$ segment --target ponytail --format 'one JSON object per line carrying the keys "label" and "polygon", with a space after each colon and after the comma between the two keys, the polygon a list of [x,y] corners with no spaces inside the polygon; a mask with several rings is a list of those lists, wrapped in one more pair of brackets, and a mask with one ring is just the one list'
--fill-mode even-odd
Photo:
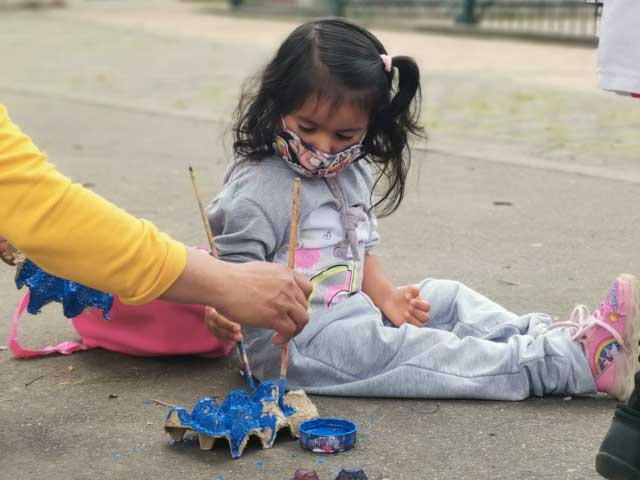
{"label": "ponytail", "polygon": [[365,144],[373,162],[379,168],[379,175],[376,181],[376,188],[383,177],[388,188],[374,205],[375,208],[385,204],[379,216],[388,216],[398,208],[404,197],[406,180],[411,162],[411,153],[408,141],[408,135],[424,136],[423,128],[418,124],[421,104],[421,93],[419,68],[413,58],[406,56],[393,56],[392,61],[392,70],[386,74],[390,77],[389,101],[382,103],[382,107],[373,114],[370,131],[371,135]]}
{"label": "ponytail", "polygon": [[413,58],[406,56],[396,56],[392,58],[392,65],[398,70],[398,82],[397,91],[390,104],[390,111],[391,115],[399,119],[399,122],[410,132],[415,135],[420,133],[420,128],[417,123],[420,113],[421,102],[420,73],[417,65]]}

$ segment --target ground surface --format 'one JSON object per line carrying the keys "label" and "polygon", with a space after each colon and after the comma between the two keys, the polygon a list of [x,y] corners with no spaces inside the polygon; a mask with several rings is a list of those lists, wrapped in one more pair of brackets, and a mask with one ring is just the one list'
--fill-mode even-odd
{"label": "ground surface", "polygon": [[[378,31],[390,53],[415,55],[424,76],[424,121],[431,140],[417,145],[405,203],[395,215],[380,222],[383,244],[378,251],[388,272],[399,285],[429,276],[460,279],[516,312],[541,311],[565,318],[577,302],[595,306],[618,271],[640,272],[637,248],[640,235],[640,139],[640,105],[596,90],[594,50],[514,42]],[[149,402],[153,399],[189,406],[204,395],[220,395],[242,386],[234,358],[215,361],[195,358],[137,359],[101,351],[30,361],[15,361],[8,351],[0,351],[0,413],[5,431],[0,444],[0,477],[22,479],[85,478],[288,479],[296,468],[311,467],[330,480],[341,467],[363,466],[370,478],[409,479],[594,479],[594,457],[616,403],[607,399],[534,399],[519,403],[312,397],[323,415],[341,415],[359,423],[361,435],[356,450],[330,457],[305,453],[292,441],[279,441],[271,451],[251,447],[240,460],[232,460],[226,450],[200,451],[195,445],[169,445],[161,426],[167,409]],[[191,245],[206,243],[185,167],[194,165],[207,198],[218,192],[230,146],[225,134],[241,81],[262,65],[295,23],[206,14],[199,5],[166,1],[74,2],[65,9],[29,11],[0,7],[0,100],[19,124],[66,174]],[[25,346],[40,346],[75,337],[71,326],[52,305],[39,316],[25,318],[20,335]],[[12,283],[13,272],[3,268],[0,272],[0,339],[8,334],[10,317],[20,296]]]}

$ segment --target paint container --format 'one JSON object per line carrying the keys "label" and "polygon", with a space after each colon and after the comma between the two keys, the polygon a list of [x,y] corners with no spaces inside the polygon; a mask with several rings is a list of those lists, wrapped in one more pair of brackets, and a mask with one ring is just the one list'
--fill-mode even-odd
{"label": "paint container", "polygon": [[315,452],[326,453],[335,453],[350,450],[356,443],[357,426],[353,422],[338,418],[317,418],[312,420],[306,421],[300,424],[300,444],[302,448]]}
{"label": "paint container", "polygon": [[296,470],[292,479],[290,480],[320,480],[318,474],[313,470],[302,468],[297,470]]}
{"label": "paint container", "polygon": [[361,468],[354,468],[352,469],[342,469],[338,474],[335,480],[368,480],[366,475]]}

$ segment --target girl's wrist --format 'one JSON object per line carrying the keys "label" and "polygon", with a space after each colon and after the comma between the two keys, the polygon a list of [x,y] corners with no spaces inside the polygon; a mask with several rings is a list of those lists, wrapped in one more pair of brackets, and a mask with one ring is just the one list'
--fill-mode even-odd
{"label": "girl's wrist", "polygon": [[390,285],[382,288],[378,291],[374,302],[383,313],[388,316],[387,314],[390,310],[390,306],[393,300],[392,295],[393,297],[394,286]]}

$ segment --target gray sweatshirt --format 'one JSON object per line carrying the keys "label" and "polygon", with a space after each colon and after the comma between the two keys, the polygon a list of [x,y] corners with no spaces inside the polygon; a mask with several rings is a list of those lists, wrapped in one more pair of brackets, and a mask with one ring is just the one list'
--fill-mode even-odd
{"label": "gray sweatshirt", "polygon": [[[262,261],[279,261],[288,248],[289,231],[291,223],[291,208],[294,179],[298,176],[281,158],[274,156],[258,161],[232,161],[225,175],[223,190],[207,208],[208,217],[214,236],[220,259],[233,262]],[[373,179],[368,161],[362,160],[349,166],[333,179],[311,178],[301,178],[299,224],[302,230],[312,212],[325,207],[332,207],[338,211],[345,237],[340,240],[344,247],[341,256],[357,257],[355,230],[359,221],[354,216],[366,214],[370,232],[364,243],[366,252],[378,241],[375,218],[370,210]],[[301,238],[298,231],[299,244]]]}

